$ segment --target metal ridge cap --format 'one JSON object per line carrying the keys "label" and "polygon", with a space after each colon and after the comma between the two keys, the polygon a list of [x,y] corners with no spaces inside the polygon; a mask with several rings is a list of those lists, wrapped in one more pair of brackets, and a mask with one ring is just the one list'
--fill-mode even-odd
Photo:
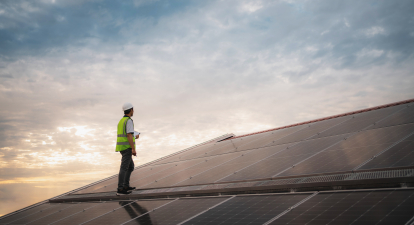
{"label": "metal ridge cap", "polygon": [[234,139],[252,135],[278,130],[287,128],[306,124],[322,121],[335,118],[342,117],[359,113],[371,111],[379,109],[386,108],[403,104],[414,102],[414,98],[402,101],[386,104],[368,108],[360,110],[353,111],[341,114],[325,117],[318,119],[302,122],[289,125],[270,129],[256,132],[233,137],[225,140],[227,140]]}

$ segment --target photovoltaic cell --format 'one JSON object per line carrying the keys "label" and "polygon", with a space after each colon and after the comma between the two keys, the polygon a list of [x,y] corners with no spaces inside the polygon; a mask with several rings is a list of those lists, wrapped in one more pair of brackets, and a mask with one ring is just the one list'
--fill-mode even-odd
{"label": "photovoltaic cell", "polygon": [[[118,183],[118,176],[116,176],[116,177],[100,183],[79,191],[73,194],[81,194],[90,193],[105,192],[112,191],[116,190]],[[152,174],[154,174],[167,169],[173,166],[175,166],[175,164],[163,164],[165,165],[148,166],[136,169],[132,172],[130,180],[133,181],[142,178],[142,176],[149,176]]]}
{"label": "photovoltaic cell", "polygon": [[172,185],[189,178],[190,177],[184,177],[189,173],[193,173],[198,172],[195,175],[204,171],[208,171],[209,169],[233,159],[241,153],[231,153],[210,157],[200,158],[196,160],[201,160],[201,163],[197,164],[198,165],[187,169],[187,171],[184,170],[173,173],[173,172],[167,174],[164,176],[160,176],[166,173],[159,174],[155,178],[155,176],[150,178],[154,178],[145,184],[140,186],[140,188],[159,187],[168,185]]}
{"label": "photovoltaic cell", "polygon": [[[230,165],[228,164],[234,165],[230,163],[232,162],[239,157],[241,157],[242,153],[239,153],[235,153],[224,154],[226,155],[230,155],[233,157],[226,157],[227,160],[223,160],[221,164],[216,164],[215,166],[207,168],[203,171],[199,173],[193,175],[179,182],[175,183],[175,185],[186,185],[201,184],[206,183],[213,182],[218,179],[217,177],[217,173],[224,173],[226,172],[221,170],[224,168],[229,168],[224,165]],[[217,169],[220,168],[222,169]]]}
{"label": "photovoltaic cell", "polygon": [[272,177],[294,165],[323,150],[341,141],[345,136],[339,135],[337,136],[317,139],[313,139],[308,141],[298,142],[287,149],[279,152],[274,155],[256,163],[246,168],[241,170],[236,173],[219,181],[231,181],[244,180],[264,178],[268,178]]}
{"label": "photovoltaic cell", "polygon": [[378,122],[394,113],[403,108],[400,104],[399,106],[390,107],[361,113],[353,115],[354,118],[347,121],[339,125],[325,131],[321,133],[317,137],[322,137],[353,132],[359,131],[366,128],[374,123]]}
{"label": "photovoltaic cell", "polygon": [[197,184],[210,183],[215,182],[220,180],[223,178],[233,174],[238,171],[254,163],[280,151],[286,148],[285,144],[278,146],[274,146],[258,149],[247,151],[240,153],[240,157],[238,157],[228,162],[196,176],[191,179],[185,180],[187,181],[179,184],[181,185]]}
{"label": "photovoltaic cell", "polygon": [[142,215],[146,213],[171,201],[172,200],[155,200],[151,201],[138,201],[131,203],[127,203],[119,202],[119,204],[125,206],[117,210],[111,211],[104,215],[90,221],[84,224],[93,225],[104,225],[121,224],[139,216],[144,215],[141,217],[149,217],[148,214]]}
{"label": "photovoltaic cell", "polygon": [[182,160],[194,158],[195,157],[191,157],[191,155],[195,154],[200,151],[205,151],[205,150],[210,148],[214,148],[215,144],[218,144],[216,143],[207,143],[209,144],[204,144],[193,148],[186,151],[173,156],[171,156],[169,157],[154,163],[156,165],[163,164],[171,162],[181,161]]}
{"label": "photovoltaic cell", "polygon": [[317,134],[337,125],[350,119],[353,116],[343,116],[345,117],[340,117],[327,120],[319,121],[311,124],[307,124],[305,128],[298,131],[292,134],[278,140],[276,140],[271,144],[274,145],[295,142],[304,140],[308,138],[315,137],[317,137]]}
{"label": "photovoltaic cell", "polygon": [[288,176],[321,173],[343,171],[350,171],[379,153],[385,150],[397,142],[401,140],[401,138],[414,131],[414,124],[397,126],[365,131],[356,134],[348,139],[343,141],[339,144],[331,147],[317,155],[301,163],[279,175],[280,176]]}
{"label": "photovoltaic cell", "polygon": [[275,145],[275,142],[286,137],[290,135],[293,135],[303,129],[307,127],[307,125],[297,125],[299,126],[295,126],[278,130],[277,130],[266,132],[266,136],[263,136],[263,138],[258,139],[245,144],[238,147],[237,150],[239,151],[264,147],[266,146]]}
{"label": "photovoltaic cell", "polygon": [[253,224],[261,225],[300,201],[310,195],[306,194],[299,194],[293,195],[285,194],[283,195],[274,195],[238,196],[204,213],[184,223],[186,225],[194,225],[198,224],[209,225],[255,225]]}
{"label": "photovoltaic cell", "polygon": [[129,181],[131,186],[141,187],[145,186],[162,178],[178,172],[185,169],[190,168],[205,161],[205,159],[204,159],[198,158],[200,159],[195,159],[177,162],[176,162],[172,164],[173,166],[169,168],[158,173],[156,173],[150,176],[145,176],[145,174],[137,174],[143,176],[143,178],[132,181],[134,180]]}
{"label": "photovoltaic cell", "polygon": [[191,217],[196,215],[213,206],[227,199],[227,197],[213,197],[211,198],[204,198],[180,199],[164,206],[156,210],[151,212],[145,216],[139,217],[125,224],[129,225],[133,224],[146,225],[165,225],[178,224]]}
{"label": "photovoltaic cell", "polygon": [[98,203],[64,203],[64,205],[72,206],[56,212],[37,220],[27,223],[33,225],[38,224],[36,225],[50,224],[60,220],[66,217],[79,213],[85,209],[87,209],[97,205]]}
{"label": "photovoltaic cell", "polygon": [[327,193],[321,193],[311,198],[300,205],[274,221],[270,224],[289,224],[293,225],[312,224],[350,224],[354,225],[363,224],[372,224],[385,225],[404,224],[414,216],[414,190],[392,190],[390,191],[371,191],[349,192]]}
{"label": "photovoltaic cell", "polygon": [[414,104],[410,102],[410,105],[406,104],[407,105],[401,105],[405,108],[404,109],[392,115],[388,118],[382,121],[375,124],[371,129],[374,129],[384,127],[399,125],[404,124],[413,123],[414,121]]}
{"label": "photovoltaic cell", "polygon": [[74,205],[69,204],[62,204],[56,203],[58,204],[51,204],[52,206],[40,211],[40,212],[35,213],[14,221],[7,224],[26,224],[35,220],[40,219],[53,213],[55,213],[59,211],[59,210],[63,210]]}
{"label": "photovoltaic cell", "polygon": [[[159,166],[150,167],[143,171],[144,170],[134,170],[131,175],[130,182],[131,184],[139,180],[141,180],[148,177],[155,176],[157,176],[154,174],[158,174],[161,173],[165,170],[167,170],[173,167],[176,167],[177,164],[172,163],[168,163],[168,164],[159,165]],[[93,191],[94,193],[101,192],[107,192],[117,190],[118,186],[118,178],[117,176],[115,181],[114,179],[113,182]]]}
{"label": "photovoltaic cell", "polygon": [[359,169],[362,170],[367,169],[388,168],[397,167],[414,166],[414,141],[403,141],[370,161]]}
{"label": "photovoltaic cell", "polygon": [[15,214],[4,218],[0,219],[0,224],[6,224],[26,217],[40,212],[45,210],[51,207],[53,207],[56,205],[54,204],[46,203],[40,205]]}
{"label": "photovoltaic cell", "polygon": [[106,213],[113,211],[113,210],[123,206],[123,205],[133,202],[131,201],[124,201],[120,202],[110,202],[94,203],[98,205],[93,207],[89,208],[84,211],[82,209],[82,212],[74,214],[71,216],[59,221],[55,224],[63,225],[67,225],[80,224],[86,222],[95,218],[101,216]]}

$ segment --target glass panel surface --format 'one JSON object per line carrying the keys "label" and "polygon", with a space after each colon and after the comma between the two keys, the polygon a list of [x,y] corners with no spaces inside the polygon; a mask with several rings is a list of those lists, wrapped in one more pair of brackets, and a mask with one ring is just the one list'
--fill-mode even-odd
{"label": "glass panel surface", "polygon": [[244,196],[236,197],[204,213],[184,223],[189,225],[194,224],[217,225],[215,224],[232,225],[240,225],[263,224],[290,207],[309,196],[306,194],[298,195],[272,195]]}
{"label": "glass panel surface", "polygon": [[149,184],[156,181],[175,173],[185,169],[193,167],[204,162],[205,160],[206,159],[198,158],[200,159],[195,159],[184,161],[183,161],[172,163],[173,166],[167,169],[149,176],[145,176],[145,174],[142,174],[144,178],[133,181],[131,179],[130,184],[132,186],[141,187]]}
{"label": "glass panel surface", "polygon": [[299,162],[341,141],[345,136],[340,135],[336,136],[318,139],[314,139],[293,144],[287,149],[280,151],[274,155],[245,168],[232,175],[225,178],[219,181],[231,181],[244,180],[264,178],[269,178],[274,176],[286,169]]}
{"label": "glass panel surface", "polygon": [[64,218],[81,212],[85,209],[87,209],[97,205],[99,203],[64,203],[64,204],[72,206],[61,210],[60,210],[56,212],[37,220],[33,221],[27,224],[35,225],[33,224],[41,225],[46,224],[50,224],[58,221]]}
{"label": "glass panel surface", "polygon": [[403,125],[377,129],[360,132],[349,138],[311,158],[301,163],[279,175],[280,176],[291,176],[296,175],[311,174],[352,170],[361,164],[388,148],[414,130],[414,125]]}
{"label": "glass panel surface", "polygon": [[118,177],[117,176],[113,178],[107,180],[91,186],[81,190],[74,193],[72,194],[80,194],[91,193],[96,192],[96,190],[100,189],[108,185],[114,184],[113,183],[118,181]]}
{"label": "glass panel surface", "polygon": [[138,218],[127,223],[126,224],[130,225],[134,224],[145,225],[155,225],[153,224],[161,225],[165,225],[178,224],[193,216],[227,199],[228,198],[222,197],[215,197],[213,198],[202,198],[184,199],[180,199],[164,206],[144,216]]}
{"label": "glass panel surface", "polygon": [[89,208],[84,211],[82,209],[82,212],[78,213],[59,221],[55,224],[63,225],[67,225],[80,224],[86,222],[104,214],[113,211],[113,210],[121,207],[126,204],[133,202],[131,201],[123,201],[121,202],[104,202],[100,203],[98,202],[94,204],[98,204],[97,205],[93,207]]}
{"label": "glass panel surface", "polygon": [[414,105],[413,103],[409,103],[412,105],[403,105],[405,108],[386,119],[382,121],[375,124],[371,129],[374,129],[384,127],[393,126],[403,124],[413,123],[414,121]]}
{"label": "glass panel surface", "polygon": [[95,225],[104,225],[121,224],[139,216],[161,206],[162,206],[171,201],[172,200],[155,200],[153,201],[137,201],[130,204],[122,202],[119,202],[119,204],[124,207],[114,211],[111,211],[105,215],[101,216],[84,224]]}
{"label": "glass panel surface", "polygon": [[375,158],[360,168],[360,170],[368,169],[385,168],[399,167],[412,166],[414,165],[414,141],[403,141]]}
{"label": "glass panel surface", "polygon": [[55,204],[51,204],[52,206],[38,212],[16,220],[7,224],[25,224],[44,217],[57,212],[60,210],[66,209],[67,208],[73,206],[73,204],[61,204],[57,203]]}
{"label": "glass panel surface", "polygon": [[212,166],[206,167],[203,171],[188,177],[182,177],[180,182],[175,183],[175,185],[184,185],[197,184],[201,182],[203,183],[208,182],[207,180],[207,176],[212,177],[210,176],[214,176],[216,169],[217,168],[231,162],[242,155],[242,153],[235,152],[237,153],[232,153],[216,156],[218,161],[219,159],[221,163],[216,163]]}
{"label": "glass panel surface", "polygon": [[394,191],[377,191],[355,192],[329,193],[321,193],[311,198],[271,223],[272,225],[281,224],[292,224],[296,225],[303,224],[391,224],[404,224],[414,216],[414,191],[410,190],[396,190]]}
{"label": "glass panel surface", "polygon": [[365,129],[369,126],[375,124],[373,123],[378,122],[395,112],[401,109],[404,106],[393,106],[395,107],[390,107],[361,113],[353,115],[354,118],[347,121],[337,126],[332,127],[332,128],[320,133],[319,137],[323,137],[354,132],[359,131]]}
{"label": "glass panel surface", "polygon": [[305,125],[306,127],[292,134],[280,139],[276,140],[271,145],[275,145],[300,141],[313,137],[314,138],[318,138],[317,134],[334,127],[335,126],[345,121],[349,120],[353,116],[343,116],[345,117],[340,117],[321,121],[310,124]]}
{"label": "glass panel surface", "polygon": [[266,158],[286,148],[283,144],[279,146],[273,146],[249,151],[241,152],[239,156],[232,160],[224,164],[220,165],[197,176],[195,176],[191,179],[187,180],[186,182],[180,183],[180,185],[199,184],[217,182],[224,178],[233,174],[240,170],[241,170],[256,162]]}
{"label": "glass panel surface", "polygon": [[[238,156],[241,153],[230,153],[216,156],[208,157],[203,158],[193,159],[199,161],[199,163],[192,167],[186,168],[187,172],[191,172],[198,171],[196,175],[202,172],[210,169],[216,166],[226,162]],[[157,176],[153,176],[149,177],[150,179],[145,178],[144,181],[139,187],[142,188],[148,188],[150,184],[152,188],[153,187],[160,187],[162,181],[164,186],[166,183],[171,184],[179,182],[178,180],[173,180],[169,178],[171,176],[179,172],[175,178],[186,179],[190,178],[188,177],[185,178],[181,176],[186,174],[183,169],[179,171],[168,171],[168,173],[157,174]],[[165,182],[161,180],[167,179]],[[135,183],[134,181],[134,185],[136,185]]]}
{"label": "glass panel surface", "polygon": [[[115,177],[110,179],[106,181],[100,183],[79,191],[73,194],[95,193],[100,192],[104,192],[113,191],[117,189],[118,183],[118,176]],[[142,176],[146,177],[156,173],[160,172],[169,168],[173,166],[175,166],[175,164],[162,164],[164,165],[148,166],[136,169],[132,172],[130,180],[133,181],[143,178]]]}
{"label": "glass panel surface", "polygon": [[376,145],[343,149],[329,151],[329,150],[322,152],[286,171],[279,175],[279,177],[286,176],[302,175],[323,173],[332,172],[346,171],[350,171],[383,150],[390,146],[390,144],[379,144],[381,145]]}
{"label": "glass panel surface", "polygon": [[214,147],[222,145],[224,144],[220,142],[218,143],[211,143],[199,146],[194,148],[187,151],[174,156],[172,156],[168,158],[156,163],[157,164],[165,163],[170,162],[174,162],[184,160],[193,159],[191,158],[196,158],[196,156],[202,154],[201,152],[209,151],[212,148],[216,148]]}
{"label": "glass panel surface", "polygon": [[56,205],[54,204],[47,203],[40,205],[13,215],[0,219],[0,224],[6,224],[23,218],[33,214],[39,213],[39,212],[51,207],[53,207]]}

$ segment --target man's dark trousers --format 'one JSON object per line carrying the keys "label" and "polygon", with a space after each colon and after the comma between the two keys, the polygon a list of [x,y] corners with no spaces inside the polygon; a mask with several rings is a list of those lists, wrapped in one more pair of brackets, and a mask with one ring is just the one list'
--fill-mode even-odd
{"label": "man's dark trousers", "polygon": [[122,155],[120,170],[119,172],[118,187],[119,190],[126,189],[129,187],[129,183],[131,174],[134,169],[134,163],[132,159],[132,148],[129,148],[120,152]]}

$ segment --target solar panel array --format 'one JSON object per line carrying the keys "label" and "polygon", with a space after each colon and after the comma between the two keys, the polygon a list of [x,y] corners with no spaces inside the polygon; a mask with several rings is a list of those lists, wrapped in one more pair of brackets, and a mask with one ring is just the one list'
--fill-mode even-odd
{"label": "solar panel array", "polygon": [[[269,186],[318,182],[319,177],[334,180],[341,176],[342,181],[368,179],[359,174],[378,173],[399,169],[408,179],[414,176],[414,130],[414,100],[359,112],[239,137],[235,137],[221,141],[204,144],[137,168],[131,175],[131,185],[138,188],[129,199],[117,199],[115,192],[117,185],[117,176],[62,197],[61,199],[78,199],[63,203],[45,203],[12,215],[0,218],[0,224],[407,224],[414,222],[414,189],[410,189],[410,180],[404,180],[403,188],[383,189],[381,185],[374,189],[364,190],[357,188],[351,190],[266,194],[228,194],[221,196],[207,192],[211,189],[236,188],[242,191],[247,187],[258,186],[258,181]],[[181,196],[164,196],[155,197],[157,193],[166,193],[166,190],[184,192]],[[207,197],[184,197],[186,193],[190,194],[193,190],[207,190],[202,193]],[[139,194],[156,193],[154,199],[139,199]],[[94,196],[103,196],[104,201],[84,200]],[[399,177],[392,174],[375,179],[385,179]]]}

